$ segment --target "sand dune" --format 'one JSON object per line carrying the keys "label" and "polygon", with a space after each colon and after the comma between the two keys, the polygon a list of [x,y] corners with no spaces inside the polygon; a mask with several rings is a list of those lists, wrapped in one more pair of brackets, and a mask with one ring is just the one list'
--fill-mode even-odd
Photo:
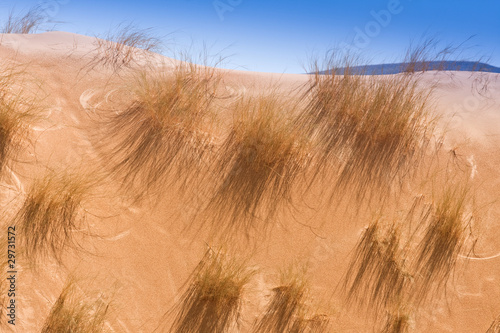
{"label": "sand dune", "polygon": [[[89,59],[96,55],[94,38],[63,32],[48,32],[39,35],[0,35],[0,70],[25,65],[26,87],[42,108],[31,122],[29,139],[24,149],[4,173],[0,190],[2,216],[2,233],[6,233],[12,216],[16,214],[33,182],[47,174],[85,174],[94,182],[79,204],[84,221],[71,235],[76,245],[64,253],[61,265],[47,257],[35,266],[21,251],[18,257],[16,326],[8,325],[2,311],[0,330],[7,332],[39,332],[70,275],[77,279],[78,290],[92,299],[101,298],[111,304],[103,327],[110,332],[165,332],[175,318],[171,311],[180,299],[191,273],[206,252],[207,243],[216,246],[220,243],[212,238],[210,223],[200,223],[199,210],[206,200],[205,186],[181,191],[183,184],[172,182],[179,176],[170,174],[158,188],[160,195],[148,193],[142,201],[135,201],[121,189],[120,179],[105,173],[111,161],[100,149],[105,131],[105,117],[114,111],[109,105],[122,105],[130,96],[129,87],[136,69],[141,66],[160,68],[167,72],[176,61],[157,55],[143,58],[131,68],[120,69],[119,73],[103,66],[86,71]],[[474,232],[477,237],[474,252],[462,253],[445,294],[424,302],[411,316],[410,325],[414,332],[485,332],[500,312],[500,224],[500,168],[500,81],[498,74],[462,72],[427,72],[422,75],[421,85],[435,85],[433,101],[438,118],[435,138],[445,134],[438,159],[439,168],[430,172],[412,188],[405,188],[401,206],[396,205],[398,195],[390,196],[382,214],[390,218],[407,208],[413,197],[420,195],[431,201],[430,194],[442,185],[430,178],[455,165],[467,174],[474,189],[478,216],[474,221]],[[383,323],[384,315],[377,320],[356,307],[347,307],[340,292],[341,287],[357,242],[370,221],[380,210],[376,204],[358,209],[357,204],[348,200],[336,205],[325,197],[323,189],[331,181],[327,178],[317,184],[292,206],[275,212],[272,226],[265,231],[253,230],[248,237],[238,233],[227,241],[226,247],[248,259],[248,266],[255,271],[243,291],[241,326],[233,331],[248,332],[265,311],[279,282],[279,271],[296,262],[308,267],[309,295],[307,302],[316,313],[329,315],[332,332],[373,332],[374,322]],[[228,99],[258,95],[277,82],[282,97],[297,96],[296,90],[308,83],[308,75],[273,74],[226,70],[222,79],[223,93]],[[233,118],[232,112],[223,101],[214,129],[217,144],[223,141]]]}

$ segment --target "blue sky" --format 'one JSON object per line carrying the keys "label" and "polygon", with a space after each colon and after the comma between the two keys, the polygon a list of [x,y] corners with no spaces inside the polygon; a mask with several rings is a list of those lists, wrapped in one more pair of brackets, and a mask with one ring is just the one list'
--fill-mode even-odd
{"label": "blue sky", "polygon": [[55,29],[89,35],[98,35],[123,22],[132,22],[140,28],[153,27],[156,34],[168,37],[178,50],[190,48],[196,52],[205,42],[213,53],[219,52],[229,57],[230,62],[224,66],[256,71],[290,73],[302,73],[312,56],[323,56],[330,48],[339,47],[361,53],[366,62],[377,63],[400,60],[411,41],[418,42],[423,36],[439,38],[443,45],[464,43],[461,57],[467,60],[475,60],[481,57],[489,58],[488,63],[500,67],[500,0],[465,1],[413,0],[310,1],[254,0],[182,0],[176,1],[162,0],[122,1],[72,0],[0,0],[0,19],[4,19],[10,9],[20,12],[40,3],[47,8],[46,13],[51,20],[58,23]]}

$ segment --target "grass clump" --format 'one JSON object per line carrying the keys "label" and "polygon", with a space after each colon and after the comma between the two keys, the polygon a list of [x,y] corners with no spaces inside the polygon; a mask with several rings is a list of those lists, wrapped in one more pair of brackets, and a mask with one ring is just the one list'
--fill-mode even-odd
{"label": "grass clump", "polygon": [[413,270],[416,272],[416,278],[417,288],[416,293],[417,299],[422,300],[428,295],[432,296],[437,292],[445,287],[456,266],[459,256],[466,248],[466,244],[470,234],[471,220],[472,217],[467,217],[465,210],[468,202],[468,197],[469,187],[465,184],[450,184],[445,187],[443,192],[433,205],[432,212],[422,238],[417,247]]}
{"label": "grass clump", "polygon": [[18,143],[16,140],[20,129],[22,129],[22,119],[17,115],[11,111],[13,105],[6,103],[0,95],[0,103],[3,105],[0,105],[0,172],[1,174],[9,159],[12,155],[16,153],[16,147]]}
{"label": "grass clump", "polygon": [[278,98],[276,93],[272,92],[268,94],[239,98],[232,106],[235,116],[232,126],[218,152],[217,164],[214,173],[218,179],[215,191],[208,205],[208,210],[215,213],[215,219],[222,222],[226,229],[222,231],[235,230],[243,230],[247,232],[253,227],[256,220],[267,221],[273,218],[277,210],[284,203],[291,201],[293,189],[298,177],[304,169],[308,157],[305,138],[296,131],[290,118],[294,111],[295,106]]}
{"label": "grass clump", "polygon": [[94,42],[94,49],[92,52],[93,56],[86,67],[90,71],[100,66],[110,68],[115,72],[123,68],[130,68],[140,64],[140,61],[145,59],[153,53],[159,50],[161,45],[160,39],[152,35],[151,29],[140,29],[131,24],[117,26],[115,30],[108,31],[106,35],[101,38],[96,38]]}
{"label": "grass clump", "polygon": [[126,189],[136,193],[138,199],[147,192],[169,184],[169,178],[176,169],[180,176],[176,180],[187,180],[199,170],[205,158],[212,148],[212,137],[207,130],[211,125],[211,118],[221,74],[212,68],[207,68],[191,64],[180,64],[171,71],[157,74],[147,73],[140,75],[132,88],[133,100],[124,110],[110,113],[105,125],[105,140],[100,145],[103,159],[110,168],[110,172],[118,178]]}
{"label": "grass clump", "polygon": [[15,217],[15,224],[19,229],[21,243],[26,258],[34,262],[40,259],[51,256],[60,262],[64,251],[68,247],[74,247],[76,244],[74,240],[74,233],[81,227],[81,223],[84,219],[84,213],[81,205],[89,190],[88,182],[77,176],[47,176],[33,183],[26,193],[26,197],[19,211]]}
{"label": "grass clump", "polygon": [[295,320],[300,310],[302,312],[302,306],[305,290],[305,286],[297,283],[297,281],[294,281],[287,285],[280,286],[273,289],[273,297],[263,317],[257,325],[253,332],[289,332],[294,325],[296,329],[303,324]]}
{"label": "grass clump", "polygon": [[451,182],[447,180],[441,193],[432,202],[424,202],[422,196],[418,196],[405,216],[399,221],[385,225],[378,218],[366,228],[357,244],[342,286],[349,305],[353,304],[370,311],[378,321],[381,314],[387,313],[383,332],[409,332],[411,325],[411,317],[408,310],[415,311],[427,300],[432,300],[445,291],[449,280],[455,270],[460,256],[467,252],[468,242],[473,244],[472,233],[472,216],[466,215],[466,206],[469,202],[469,187],[467,182]]}
{"label": "grass clump", "polygon": [[384,326],[381,331],[381,333],[407,333],[411,332],[412,327],[412,323],[411,319],[409,315],[403,311],[404,312],[398,312],[394,314],[388,313],[386,321]]}
{"label": "grass clump", "polygon": [[310,317],[305,316],[301,318],[297,318],[290,329],[290,333],[325,333],[330,332],[330,320],[328,316],[319,314],[320,315],[314,315]]}
{"label": "grass clump", "polygon": [[45,321],[41,333],[97,333],[104,332],[103,326],[105,321],[109,306],[103,299],[99,298],[92,302],[82,299],[84,295],[83,296],[76,292],[76,287],[73,281],[69,281],[64,287],[60,295],[51,310],[49,315]]}
{"label": "grass clump", "polygon": [[283,272],[281,278],[281,285],[272,289],[272,297],[262,318],[256,323],[252,332],[257,333],[290,333],[315,332],[320,333],[328,331],[329,321],[327,315],[311,315],[307,310],[306,302],[308,301],[308,289],[304,271],[297,271],[291,268]]}
{"label": "grass clump", "polygon": [[364,232],[355,250],[354,256],[350,264],[343,287],[347,296],[348,303],[356,303],[361,307],[371,310],[375,315],[380,314],[383,310],[392,308],[406,299],[412,276],[406,266],[406,254],[401,239],[401,233],[399,227],[394,225],[385,226],[377,219]]}
{"label": "grass clump", "polygon": [[234,332],[239,325],[243,291],[252,274],[244,265],[231,258],[221,251],[209,249],[194,271],[186,291],[183,295],[170,332],[196,333],[200,332],[213,333]]}
{"label": "grass clump", "polygon": [[311,78],[310,86],[306,94],[309,104],[299,121],[299,125],[318,140],[317,159],[317,174],[331,170],[332,164],[335,168],[334,193],[345,193],[347,189],[352,189],[355,197],[361,201],[371,193],[381,197],[390,190],[392,186],[402,179],[418,166],[419,161],[425,151],[433,129],[433,120],[429,106],[431,90],[419,87],[417,78],[410,75],[402,75],[375,77],[351,74],[347,63],[341,76],[334,69],[322,75],[318,70]]}
{"label": "grass clump", "polygon": [[23,16],[15,16],[13,11],[10,12],[7,20],[0,29],[1,33],[12,34],[26,34],[35,33],[45,21],[44,11],[40,6],[36,6],[28,10]]}
{"label": "grass clump", "polygon": [[18,92],[14,91],[14,85],[18,84],[23,72],[22,68],[11,68],[0,72],[0,175],[2,175],[5,168],[10,162],[15,159],[17,155],[23,148],[23,142],[26,141],[29,131],[29,123],[34,117],[34,111],[35,107],[33,103],[22,97],[22,91]]}

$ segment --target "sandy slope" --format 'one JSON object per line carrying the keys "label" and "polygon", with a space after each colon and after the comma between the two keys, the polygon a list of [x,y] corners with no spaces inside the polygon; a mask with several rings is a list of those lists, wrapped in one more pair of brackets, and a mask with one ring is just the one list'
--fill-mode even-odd
{"label": "sandy slope", "polygon": [[[81,279],[80,287],[89,293],[102,292],[113,301],[107,327],[112,332],[152,332],[158,325],[163,316],[174,304],[186,280],[205,251],[206,230],[186,229],[197,206],[196,201],[186,202],[179,197],[174,189],[165,191],[164,197],[158,207],[148,203],[133,205],[115,193],[118,185],[112,178],[95,189],[91,198],[85,204],[88,225],[98,237],[86,237],[81,241],[86,252],[67,254],[64,268],[48,262],[36,272],[20,262],[18,324],[14,332],[37,332],[62,288],[65,279],[70,273]],[[28,64],[27,71],[41,88],[46,108],[44,115],[33,127],[33,142],[13,171],[21,184],[3,196],[15,197],[46,169],[92,171],[101,169],[92,136],[99,125],[91,107],[116,85],[120,85],[125,76],[114,76],[107,70],[87,72],[81,70],[92,56],[92,38],[60,32],[52,32],[38,35],[3,35],[0,39],[0,63]],[[250,263],[260,270],[248,287],[243,330],[247,329],[265,305],[279,269],[295,260],[308,264],[312,293],[321,310],[331,313],[336,332],[372,332],[372,324],[363,314],[344,310],[337,287],[348,265],[348,258],[362,230],[366,225],[368,213],[357,217],[349,213],[336,211],[321,199],[317,192],[297,204],[297,211],[280,214],[276,225],[267,236],[257,234],[253,243],[235,242],[235,246],[242,253],[251,254]],[[454,152],[465,163],[475,166],[473,177],[480,188],[477,194],[483,208],[476,254],[486,257],[500,253],[500,207],[498,203],[500,188],[500,82],[496,75],[485,74],[480,77],[489,81],[488,91],[484,97],[474,92],[479,77],[466,72],[450,73],[425,73],[425,84],[436,84],[436,106],[441,118],[439,128],[447,134],[443,149]],[[486,260],[472,260],[458,271],[446,297],[433,304],[427,304],[415,320],[415,332],[485,332],[494,318],[500,315],[500,256]],[[306,76],[229,71],[225,83],[229,93],[242,94],[265,89],[272,83],[279,81],[285,91],[299,87],[308,81]],[[8,182],[15,184],[14,176]],[[14,205],[6,211],[14,211]]]}

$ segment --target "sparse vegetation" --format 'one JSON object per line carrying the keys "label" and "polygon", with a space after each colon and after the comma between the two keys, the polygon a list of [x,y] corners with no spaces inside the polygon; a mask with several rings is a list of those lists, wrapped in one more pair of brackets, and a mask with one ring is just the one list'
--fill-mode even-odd
{"label": "sparse vegetation", "polygon": [[241,306],[244,288],[253,273],[246,268],[244,264],[230,257],[220,250],[216,251],[209,249],[194,271],[179,305],[176,309],[177,313],[170,332],[195,333],[201,332],[214,333],[234,332],[239,325]]}
{"label": "sparse vegetation", "polygon": [[4,169],[9,162],[16,158],[17,154],[22,150],[23,144],[27,138],[29,130],[29,123],[34,117],[35,104],[22,97],[22,91],[16,91],[13,87],[21,77],[23,73],[22,68],[17,67],[4,70],[0,72],[0,179]]}
{"label": "sparse vegetation", "polygon": [[44,333],[99,333],[104,332],[103,327],[109,307],[109,305],[101,297],[94,301],[88,301],[83,293],[77,291],[74,281],[69,281],[64,287],[59,297],[53,306],[47,319],[46,319],[41,332]]}
{"label": "sparse vegetation", "polygon": [[1,33],[18,34],[28,34],[37,32],[37,31],[44,22],[45,18],[43,14],[43,10],[39,5],[28,10],[28,12],[22,16],[15,16],[13,11],[10,12],[6,22],[3,25],[1,29]]}
{"label": "sparse vegetation", "polygon": [[[349,72],[350,64],[346,63],[343,75],[337,75],[334,69],[323,75],[317,71],[311,78],[310,86],[305,97],[311,102],[299,119],[299,126],[307,131],[310,135],[318,138],[318,147],[316,155],[317,174],[334,171],[334,190],[332,195],[352,191],[359,201],[371,197],[370,193],[380,198],[390,191],[392,186],[416,170],[428,144],[433,128],[434,119],[430,110],[430,90],[419,88],[417,78],[409,75],[399,75],[387,77],[373,77],[358,75],[353,75]],[[335,68],[332,63],[328,68]]]}
{"label": "sparse vegetation", "polygon": [[125,68],[130,68],[139,64],[141,60],[145,60],[155,52],[160,50],[161,40],[153,35],[150,29],[139,29],[131,24],[118,26],[115,30],[108,31],[106,35],[101,38],[95,37],[93,55],[86,67],[88,71],[93,70],[99,66],[111,68],[115,72]]}
{"label": "sparse vegetation", "polygon": [[60,262],[64,251],[67,247],[76,247],[74,234],[82,225],[84,214],[81,204],[88,194],[89,184],[85,179],[79,176],[59,176],[51,175],[34,182],[28,191],[20,209],[14,219],[15,224],[19,230],[21,245],[26,259],[34,263],[39,259],[46,258],[50,255]]}
{"label": "sparse vegetation", "polygon": [[360,307],[372,311],[376,316],[386,309],[391,309],[407,299],[410,283],[412,277],[406,262],[406,255],[404,245],[401,240],[401,229],[396,225],[384,226],[381,221],[376,220],[364,231],[361,239],[356,247],[355,253],[348,270],[344,284],[344,288],[349,303],[357,303]]}
{"label": "sparse vegetation", "polygon": [[467,183],[450,183],[444,188],[443,192],[435,201],[433,205],[430,220],[427,225],[422,239],[417,247],[413,271],[416,273],[416,298],[420,301],[439,292],[444,290],[448,281],[456,266],[460,254],[466,250],[466,243],[471,233],[470,229],[472,216],[467,216],[465,209],[468,202],[468,195],[469,187]]}
{"label": "sparse vegetation", "polygon": [[425,203],[420,195],[405,216],[392,223],[384,225],[379,218],[368,226],[357,245],[343,284],[343,289],[347,297],[347,305],[356,304],[360,308],[370,311],[378,321],[383,313],[387,314],[385,326],[382,332],[409,332],[411,325],[410,309],[415,312],[426,300],[434,300],[443,294],[454,271],[460,255],[466,253],[468,241],[472,245],[474,240],[472,236],[472,217],[466,211],[466,205],[470,204],[468,182],[458,179],[448,179],[431,202]]}
{"label": "sparse vegetation", "polygon": [[191,64],[180,64],[174,68],[172,72],[162,72],[158,74],[144,73],[137,78],[133,100],[123,111],[111,112],[105,123],[105,139],[100,146],[103,158],[110,167],[110,171],[123,185],[125,189],[137,193],[137,199],[147,192],[151,193],[160,186],[171,185],[169,178],[175,171],[182,175],[176,180],[188,182],[190,177],[203,166],[206,157],[213,147],[213,139],[208,130],[211,126],[211,114],[216,99],[220,76],[216,69],[203,67]]}
{"label": "sparse vegetation", "polygon": [[[406,73],[411,74],[418,72],[424,72],[428,70],[430,66],[431,59],[435,59],[438,55],[434,55],[432,51],[436,48],[437,41],[432,38],[424,40],[424,41],[415,45],[410,45],[406,52],[404,59],[403,64],[402,72]],[[446,55],[444,50],[443,50],[442,56]]]}
{"label": "sparse vegetation", "polygon": [[301,322],[296,322],[296,317],[301,308],[305,290],[303,285],[299,285],[294,280],[291,284],[273,288],[273,296],[270,304],[264,316],[258,324],[253,332],[288,332],[295,325],[301,325]]}
{"label": "sparse vegetation", "polygon": [[[407,49],[402,64],[401,72],[408,74],[422,73],[428,71],[441,71],[450,70],[446,68],[449,64],[453,64],[458,70],[461,63],[467,62],[454,57],[462,57],[461,52],[465,49],[464,45],[473,38],[471,37],[457,45],[450,44],[446,45],[441,45],[440,41],[436,38],[423,36],[421,40],[416,43],[411,43]],[[468,62],[474,64],[470,70],[475,71],[484,71],[484,64],[477,60]]]}
{"label": "sparse vegetation", "polygon": [[327,316],[323,315],[310,315],[306,307],[306,302],[308,299],[308,288],[304,270],[297,270],[293,267],[281,273],[281,285],[272,289],[273,294],[265,312],[261,319],[257,322],[253,330],[256,333],[285,333],[292,332],[296,333],[307,332],[326,332],[328,327],[329,321]]}
{"label": "sparse vegetation", "polygon": [[411,332],[411,319],[409,315],[403,311],[404,312],[397,312],[396,314],[392,314],[388,313],[385,325],[381,331],[381,333],[407,333]]}
{"label": "sparse vegetation", "polygon": [[291,328],[289,333],[325,333],[330,332],[330,321],[328,316],[324,315],[315,315],[311,317],[297,318]]}
{"label": "sparse vegetation", "polygon": [[[402,75],[379,77],[355,75],[349,71],[350,63],[344,66],[342,75],[332,69],[323,75],[317,69],[300,101],[271,88],[264,93],[244,93],[219,104],[224,84],[221,70],[179,61],[170,69],[155,67],[154,71],[130,71],[136,78],[127,88],[124,105],[115,106],[101,118],[102,130],[93,139],[103,165],[125,192],[138,200],[169,194],[181,195],[194,184],[201,188],[197,212],[214,234],[229,239],[242,232],[248,237],[253,229],[268,231],[278,218],[288,219],[292,214],[282,210],[294,207],[296,196],[312,188],[329,191],[329,197],[355,198],[357,203],[348,203],[347,210],[385,198],[403,185],[409,185],[391,208],[401,214],[409,192],[427,191],[428,179],[417,185],[407,183],[418,169],[432,139],[436,118],[432,111],[432,88],[421,86],[416,72],[428,70],[430,42],[408,52]],[[468,213],[469,183],[447,182],[441,194],[422,205],[426,196],[422,194],[404,218],[388,224],[385,216],[369,221],[356,246],[342,285],[348,303],[374,316],[376,329],[386,333],[410,333],[420,306],[444,293],[461,257],[465,258],[473,219]],[[66,249],[78,247],[77,234],[84,225],[86,215],[83,209],[91,185],[84,176],[51,174],[18,191],[23,202],[12,223],[19,229],[19,257],[35,264],[50,257],[61,263]],[[184,333],[234,332],[240,329],[244,291],[253,273],[246,265],[221,250],[208,249],[190,277],[165,331]],[[310,311],[308,287],[305,274],[287,271],[272,292],[265,312],[254,322],[253,333],[324,333],[330,330],[330,317]],[[0,73],[0,180],[27,140],[35,106],[21,96],[15,79],[20,73],[11,70]],[[123,68],[134,69],[159,46],[159,41],[146,30],[139,30],[129,25],[95,42],[94,56],[87,65],[88,70],[105,67],[117,72]],[[109,305],[101,299],[89,303],[71,280],[65,286],[44,324],[42,332],[102,332]],[[36,31],[43,19],[39,11],[32,10],[18,19],[11,13],[3,31],[9,33],[28,33]],[[455,162],[446,164],[446,170],[465,166],[453,147],[449,152]],[[221,113],[233,115],[233,120],[223,119],[225,125],[215,129],[215,118]],[[500,332],[500,318],[492,323],[488,333]],[[325,221],[325,210],[305,217]],[[5,281],[0,281],[0,308],[4,302]],[[111,238],[114,242],[135,229],[131,229]],[[151,232],[169,232],[157,224]],[[4,268],[4,255],[0,255],[0,270]],[[0,249],[7,246],[0,236]],[[327,227],[324,233],[338,229]],[[420,212],[414,207],[425,206]]]}
{"label": "sparse vegetation", "polygon": [[292,200],[292,191],[298,177],[305,168],[308,157],[307,140],[293,128],[291,118],[296,108],[291,102],[280,99],[275,92],[254,97],[244,97],[239,99],[231,106],[235,116],[233,124],[222,145],[218,151],[217,164],[213,173],[217,179],[216,189],[208,205],[208,211],[215,214],[213,219],[219,221],[224,227],[218,231],[242,231],[247,232],[254,227],[256,221],[270,221],[281,204]]}

